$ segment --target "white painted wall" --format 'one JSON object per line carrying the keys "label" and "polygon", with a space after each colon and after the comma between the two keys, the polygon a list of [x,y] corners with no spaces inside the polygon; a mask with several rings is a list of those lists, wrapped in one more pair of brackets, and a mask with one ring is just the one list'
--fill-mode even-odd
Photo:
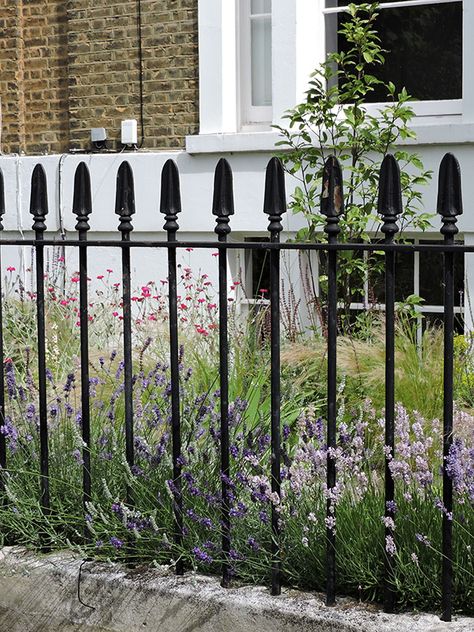
{"label": "white painted wall", "polygon": [[[32,236],[31,229],[32,220],[29,210],[30,182],[34,166],[40,161],[46,170],[49,196],[48,235],[61,241],[61,226],[66,237],[75,238],[75,217],[71,212],[74,172],[80,161],[84,160],[90,168],[93,198],[90,238],[118,239],[118,218],[114,213],[116,176],[119,165],[124,160],[128,160],[134,173],[136,200],[136,213],[133,218],[134,231],[131,238],[165,240],[166,235],[162,228],[163,216],[159,213],[160,175],[162,167],[168,158],[175,159],[180,172],[183,210],[179,217],[181,239],[214,239],[215,219],[211,212],[214,169],[220,155],[208,153],[193,155],[183,152],[136,152],[124,154],[42,156],[36,157],[0,156],[0,163],[5,183],[6,207],[3,237]],[[272,154],[268,152],[237,152],[225,154],[234,172],[235,214],[231,219],[232,239],[241,240],[246,236],[267,234],[268,218],[262,211],[265,167]],[[448,150],[453,151],[460,161],[463,176],[464,214],[459,221],[459,227],[467,242],[474,240],[474,179],[469,176],[474,170],[474,148],[471,143],[454,145],[420,145],[415,148],[421,154],[425,167],[437,173],[442,155]],[[148,281],[166,277],[166,250],[141,249],[132,251],[134,282],[138,287]],[[91,277],[102,274],[105,268],[112,268],[119,278],[120,252],[115,249],[93,249],[90,256]],[[3,247],[2,252],[2,268],[13,264],[28,281],[27,268],[31,267],[31,247]],[[206,272],[216,281],[217,263],[210,250],[195,251],[191,253],[183,252],[180,256],[183,263]],[[302,226],[302,217],[287,213],[283,220],[285,231],[281,239],[287,238]],[[424,189],[425,210],[435,212],[437,185],[435,176],[432,183]],[[290,270],[296,288],[299,284],[297,260],[291,258],[291,263],[283,268]],[[73,273],[77,268],[77,254],[70,248],[67,256],[68,268]],[[474,273],[469,266],[467,277],[469,294],[474,297]],[[236,278],[238,264],[236,256],[230,256],[230,277]],[[440,218],[435,216],[430,235],[439,237]],[[290,195],[294,181],[287,175],[287,194]],[[470,267],[471,257],[466,257]]]}

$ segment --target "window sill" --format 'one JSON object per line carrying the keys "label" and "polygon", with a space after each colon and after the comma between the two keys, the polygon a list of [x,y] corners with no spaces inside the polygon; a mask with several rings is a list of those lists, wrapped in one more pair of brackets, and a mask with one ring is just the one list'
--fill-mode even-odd
{"label": "window sill", "polygon": [[280,138],[279,133],[273,130],[267,131],[258,131],[234,133],[210,134],[195,135],[186,137],[186,151],[191,154],[246,152],[272,152],[276,150],[275,144]]}
{"label": "window sill", "polygon": [[[284,147],[276,147],[275,143],[282,139],[276,130],[250,132],[195,135],[186,137],[186,151],[190,154],[216,154],[240,152],[268,152],[283,151]],[[399,142],[397,146],[428,145],[441,145],[474,144],[474,123],[462,123],[457,116],[448,117],[442,116],[424,116],[418,118],[411,127],[417,135],[417,139],[407,139]]]}

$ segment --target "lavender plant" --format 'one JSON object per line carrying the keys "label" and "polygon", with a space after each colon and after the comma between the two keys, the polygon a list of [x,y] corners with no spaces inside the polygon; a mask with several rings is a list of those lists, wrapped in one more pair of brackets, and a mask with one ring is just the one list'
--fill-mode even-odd
{"label": "lavender plant", "polygon": [[[180,383],[183,451],[181,456],[184,515],[183,547],[174,545],[172,508],[176,490],[173,484],[170,441],[171,389],[165,330],[167,315],[164,306],[155,320],[145,319],[148,296],[143,296],[137,318],[147,322],[135,337],[133,389],[135,420],[135,464],[131,469],[125,461],[123,368],[119,350],[91,351],[90,382],[92,437],[91,446],[93,490],[91,502],[82,510],[82,420],[79,364],[76,356],[78,328],[74,325],[63,339],[58,318],[64,319],[64,307],[73,316],[76,301],[58,307],[58,288],[47,297],[48,343],[56,345],[60,353],[48,353],[48,418],[52,512],[45,517],[39,503],[39,422],[33,341],[27,339],[22,348],[17,327],[8,321],[5,340],[12,350],[4,365],[7,395],[5,424],[0,429],[8,445],[7,469],[2,473],[5,489],[0,507],[0,536],[2,543],[16,543],[40,550],[46,540],[54,550],[68,547],[85,556],[173,566],[180,557],[187,568],[209,573],[220,573],[220,514],[221,490],[218,377],[216,367],[216,338],[211,319],[206,322],[207,336],[195,330],[186,337],[186,321],[181,322],[184,344],[180,350]],[[229,476],[232,549],[228,555],[235,581],[267,583],[271,557],[271,509],[276,506],[281,521],[284,577],[287,585],[321,591],[325,586],[326,526],[335,530],[338,544],[338,591],[365,600],[380,600],[384,555],[396,556],[396,585],[400,606],[431,609],[439,606],[440,542],[442,516],[440,422],[401,405],[396,409],[397,447],[390,464],[396,483],[394,539],[384,540],[383,471],[384,456],[383,415],[371,401],[354,397],[350,378],[341,378],[339,389],[338,439],[335,454],[339,482],[329,495],[325,482],[327,457],[323,395],[297,384],[294,373],[282,375],[282,431],[283,479],[281,499],[271,493],[270,466],[270,427],[267,349],[246,341],[246,332],[236,327],[231,347],[230,402],[231,467]],[[474,419],[468,412],[457,409],[454,446],[445,465],[455,488],[454,529],[455,606],[459,612],[473,613],[474,477]],[[90,325],[99,324],[120,350],[120,320],[109,311],[117,311],[104,300]],[[13,288],[6,302],[6,314],[13,317],[20,298]],[[34,309],[20,317],[34,332]],[[133,508],[125,503],[127,487],[132,489]],[[194,284],[186,270],[182,271],[186,285]],[[327,499],[335,511],[326,519]],[[198,274],[197,289],[203,288],[203,275]]]}

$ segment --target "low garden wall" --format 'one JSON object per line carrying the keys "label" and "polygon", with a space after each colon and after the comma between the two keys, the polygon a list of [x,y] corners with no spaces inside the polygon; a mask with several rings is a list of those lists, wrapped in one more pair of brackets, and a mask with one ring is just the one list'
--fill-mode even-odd
{"label": "low garden wall", "polygon": [[443,623],[434,615],[387,615],[374,606],[358,604],[350,599],[338,599],[337,607],[327,608],[319,595],[284,589],[282,597],[271,597],[267,589],[260,587],[238,587],[223,589],[216,578],[187,574],[179,579],[164,567],[153,569],[126,569],[116,564],[84,563],[69,553],[36,556],[21,549],[7,547],[0,551],[0,630],[7,632],[133,632],[137,631],[184,632],[269,632],[313,632],[473,632],[474,618],[460,618],[450,623]]}

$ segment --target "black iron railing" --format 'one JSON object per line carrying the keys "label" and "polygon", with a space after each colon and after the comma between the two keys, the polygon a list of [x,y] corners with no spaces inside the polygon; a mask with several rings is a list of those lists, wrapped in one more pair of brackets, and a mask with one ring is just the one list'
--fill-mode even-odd
{"label": "black iron railing", "polygon": [[[281,495],[280,413],[280,255],[283,250],[319,250],[328,252],[327,348],[327,488],[333,490],[337,481],[335,457],[336,440],[337,298],[337,267],[338,251],[385,251],[385,311],[386,333],[385,388],[385,509],[386,524],[393,525],[395,520],[393,506],[395,486],[389,463],[396,450],[394,434],[395,385],[395,253],[430,250],[444,253],[444,410],[443,455],[448,456],[452,442],[453,416],[454,256],[455,252],[474,252],[474,247],[454,244],[457,216],[462,213],[460,171],[456,158],[447,153],[440,166],[437,212],[441,215],[444,245],[395,243],[394,237],[398,230],[397,221],[402,212],[402,201],[399,168],[393,156],[386,156],[381,166],[378,208],[383,224],[384,244],[338,243],[339,220],[343,212],[343,176],[336,157],[328,158],[324,169],[321,211],[326,217],[327,243],[281,243],[282,217],[286,210],[284,171],[278,159],[271,159],[267,168],[263,211],[269,216],[270,241],[228,242],[230,218],[234,213],[232,173],[227,160],[221,159],[216,167],[212,212],[216,217],[217,241],[178,241],[178,218],[181,208],[179,173],[174,161],[168,160],[162,170],[160,211],[165,217],[166,242],[132,239],[132,217],[135,212],[133,173],[127,161],[118,169],[115,211],[119,217],[120,240],[87,239],[92,203],[89,171],[84,162],[80,163],[75,174],[72,212],[76,215],[78,239],[61,243],[79,249],[79,300],[83,461],[83,507],[91,500],[94,473],[91,469],[91,431],[89,381],[88,295],[88,247],[121,247],[122,258],[123,302],[124,401],[125,455],[129,467],[134,466],[134,420],[132,379],[131,251],[135,248],[166,248],[168,256],[171,409],[174,533],[175,544],[180,548],[183,540],[183,506],[181,482],[181,442],[176,252],[183,248],[218,249],[219,276],[221,519],[223,564],[222,585],[229,586],[229,554],[231,550],[231,519],[229,497],[229,356],[227,306],[227,253],[231,248],[268,250],[270,259],[271,367],[271,469],[272,494]],[[45,237],[48,200],[45,171],[37,164],[32,175],[30,211],[33,217],[34,239],[3,239],[1,245],[32,245],[35,251],[40,454],[39,472],[42,510],[46,516],[50,513],[45,315],[44,248],[58,243]],[[442,576],[442,619],[449,622],[452,612],[452,481],[443,468]],[[328,605],[335,604],[337,538],[331,524],[335,517],[335,505],[329,493],[326,510],[327,540],[326,564]],[[272,503],[271,593],[278,596],[281,590],[280,524],[276,506]],[[393,611],[396,601],[393,579],[396,573],[393,556],[385,555],[385,610]],[[5,422],[4,373],[0,370],[0,426]],[[0,469],[8,468],[5,435],[0,432]],[[0,300],[0,365],[4,365],[2,304]],[[5,210],[3,178],[0,170],[0,223]],[[395,538],[394,526],[385,526],[385,538]],[[133,507],[132,489],[127,489],[127,503]],[[182,559],[176,565],[177,575],[184,572]]]}

